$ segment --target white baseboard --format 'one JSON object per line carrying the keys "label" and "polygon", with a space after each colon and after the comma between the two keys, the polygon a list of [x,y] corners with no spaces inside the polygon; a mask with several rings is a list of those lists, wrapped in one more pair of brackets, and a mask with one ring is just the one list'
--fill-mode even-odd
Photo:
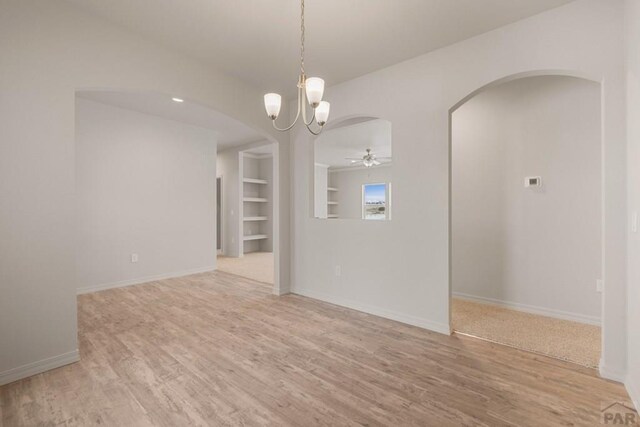
{"label": "white baseboard", "polygon": [[449,325],[414,316],[408,315],[390,310],[365,304],[359,302],[328,294],[297,288],[292,290],[292,293],[326,302],[366,313],[393,320],[432,331],[448,335],[451,333]]}
{"label": "white baseboard", "polygon": [[635,383],[628,375],[625,382],[625,386],[628,393],[636,409],[640,412],[640,384]]}
{"label": "white baseboard", "polygon": [[67,365],[76,362],[80,360],[79,352],[76,348],[76,350],[66,353],[38,361],[14,368],[8,370],[0,373],[0,386],[25,378],[53,369]]}
{"label": "white baseboard", "polygon": [[611,367],[606,365],[602,359],[600,359],[599,368],[599,373],[601,377],[607,379],[618,382],[623,383],[625,382],[625,378],[626,374],[625,372]]}
{"label": "white baseboard", "polygon": [[601,325],[601,321],[599,317],[586,315],[536,306],[529,305],[483,297],[457,292],[453,292],[453,297],[474,302],[497,306],[510,309],[512,310],[541,315],[554,318],[573,321],[581,323],[599,326]]}
{"label": "white baseboard", "polygon": [[181,271],[137,278],[121,281],[103,284],[77,288],[77,295],[96,292],[111,289],[124,287],[146,283],[154,281],[179,277],[195,274],[209,272],[215,270],[216,266],[209,266],[201,268]]}

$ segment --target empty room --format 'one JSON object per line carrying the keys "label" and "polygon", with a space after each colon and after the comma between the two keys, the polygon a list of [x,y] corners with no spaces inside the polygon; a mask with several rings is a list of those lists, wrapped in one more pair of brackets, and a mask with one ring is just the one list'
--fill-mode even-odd
{"label": "empty room", "polygon": [[0,0],[0,426],[462,426],[547,426],[640,425],[640,48],[640,0],[247,0]]}

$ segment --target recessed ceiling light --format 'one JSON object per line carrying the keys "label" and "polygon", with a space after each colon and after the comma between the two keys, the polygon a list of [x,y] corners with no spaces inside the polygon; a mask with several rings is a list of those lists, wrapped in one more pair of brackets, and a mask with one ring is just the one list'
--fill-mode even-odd
{"label": "recessed ceiling light", "polygon": [[184,101],[185,100],[178,98],[174,97],[171,99],[175,102],[179,103],[183,103]]}

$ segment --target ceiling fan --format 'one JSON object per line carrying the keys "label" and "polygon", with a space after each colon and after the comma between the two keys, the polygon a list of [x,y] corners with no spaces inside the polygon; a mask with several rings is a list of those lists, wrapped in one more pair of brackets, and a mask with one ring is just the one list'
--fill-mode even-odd
{"label": "ceiling fan", "polygon": [[350,161],[352,166],[353,165],[360,163],[368,168],[371,167],[381,165],[383,161],[387,163],[391,161],[391,157],[378,157],[373,154],[372,153],[370,148],[368,148],[365,155],[361,158],[344,158]]}

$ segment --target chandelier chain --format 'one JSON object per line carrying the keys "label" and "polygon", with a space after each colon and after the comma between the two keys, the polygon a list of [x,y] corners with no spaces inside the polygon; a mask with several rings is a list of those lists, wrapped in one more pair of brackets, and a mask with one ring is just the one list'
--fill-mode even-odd
{"label": "chandelier chain", "polygon": [[301,3],[301,43],[300,52],[301,70],[301,74],[303,75],[305,74],[304,63],[304,54],[305,32],[304,9],[305,8],[304,4],[304,0],[302,0]]}

